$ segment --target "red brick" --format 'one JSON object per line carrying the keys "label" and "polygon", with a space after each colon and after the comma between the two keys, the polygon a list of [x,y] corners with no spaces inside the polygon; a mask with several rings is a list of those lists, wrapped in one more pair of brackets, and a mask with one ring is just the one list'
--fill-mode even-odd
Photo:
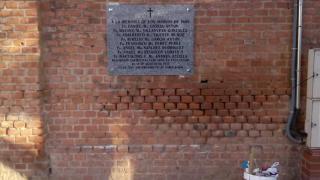
{"label": "red brick", "polygon": [[241,102],[242,101],[242,97],[238,95],[234,96],[230,96],[230,102]]}
{"label": "red brick", "polygon": [[164,109],[164,104],[162,103],[153,103],[153,109],[157,110]]}
{"label": "red brick", "polygon": [[259,102],[252,102],[251,104],[250,102],[250,107],[253,109],[257,109],[261,108],[261,103]]}
{"label": "red brick", "polygon": [[189,106],[190,109],[200,109],[200,104],[196,103],[190,103]]}
{"label": "red brick", "polygon": [[9,136],[13,136],[20,135],[20,130],[18,129],[13,128],[9,128],[7,129],[7,133]]}
{"label": "red brick", "polygon": [[224,90],[222,89],[217,89],[213,90],[213,95],[224,95]]}
{"label": "red brick", "polygon": [[1,127],[6,128],[13,127],[13,121],[2,121],[1,123]]}
{"label": "red brick", "polygon": [[164,122],[167,123],[174,123],[174,121],[175,121],[173,117],[164,117]]}
{"label": "red brick", "polygon": [[225,108],[228,109],[235,109],[236,108],[236,104],[234,103],[225,103]]}
{"label": "red brick", "polygon": [[140,103],[144,102],[144,97],[140,96],[134,96],[133,98],[133,102]]}
{"label": "red brick", "polygon": [[194,110],[192,111],[193,113],[192,112],[193,116],[203,116],[204,115],[204,111],[202,110]]}
{"label": "red brick", "polygon": [[168,102],[169,98],[168,96],[158,96],[157,99],[158,102]]}
{"label": "red brick", "polygon": [[129,103],[132,102],[132,97],[127,96],[125,97],[121,97],[121,102],[125,103]]}
{"label": "red brick", "polygon": [[189,133],[189,131],[183,130],[179,131],[178,130],[177,135],[180,137],[187,137]]}
{"label": "red brick", "polygon": [[200,103],[204,102],[204,97],[202,96],[193,96],[193,102]]}
{"label": "red brick", "polygon": [[[212,136],[215,137],[220,137],[224,136],[224,132],[221,130],[216,130],[212,131]],[[208,143],[209,143],[209,142],[208,141]]]}
{"label": "red brick", "polygon": [[177,109],[188,109],[188,105],[185,103],[178,103],[177,105]]}
{"label": "red brick", "polygon": [[149,89],[141,89],[140,91],[140,95],[143,96],[150,96],[151,94],[151,90]]}
{"label": "red brick", "polygon": [[115,110],[116,108],[116,104],[105,104],[104,107],[106,110]]}
{"label": "red brick", "polygon": [[241,130],[242,128],[242,124],[240,123],[231,123],[230,126],[232,130]]}
{"label": "red brick", "polygon": [[255,130],[250,130],[249,132],[249,136],[252,137],[256,137],[260,136],[260,132]]}
{"label": "red brick", "polygon": [[246,130],[253,130],[254,129],[254,125],[252,124],[244,123],[243,125],[243,129]]}
{"label": "red brick", "polygon": [[[157,111],[157,115],[162,117],[167,116],[169,116],[169,111],[168,110],[160,109],[158,110]],[[153,109],[154,109],[154,108],[153,107]]]}
{"label": "red brick", "polygon": [[210,123],[209,125],[208,123],[208,129],[211,130],[217,130],[218,128],[218,124],[214,123]]}
{"label": "red brick", "polygon": [[201,109],[212,109],[213,106],[212,103],[208,103],[204,102],[205,103],[201,103]]}
{"label": "red brick", "polygon": [[176,107],[174,103],[165,103],[165,109],[175,109]]}
{"label": "red brick", "polygon": [[169,96],[169,102],[178,103],[181,101],[181,100],[180,96]]}
{"label": "red brick", "polygon": [[239,123],[243,123],[247,122],[247,120],[245,116],[237,116],[235,119],[235,121]]}
{"label": "red brick", "polygon": [[278,125],[276,124],[267,124],[267,129],[270,130],[274,130],[278,129]]}
{"label": "red brick", "polygon": [[217,111],[217,115],[222,116],[228,116],[229,115],[229,111],[224,109],[219,110]]}
{"label": "red brick", "polygon": [[245,109],[249,108],[249,104],[245,102],[240,102],[239,104],[238,102],[237,108],[241,109]]}
{"label": "red brick", "polygon": [[26,123],[26,127],[29,128],[38,128],[43,126],[43,123],[40,121],[30,121]]}
{"label": "red brick", "polygon": [[258,130],[266,130],[267,129],[267,125],[265,124],[255,124],[255,129]]}
{"label": "red brick", "polygon": [[191,103],[192,101],[192,96],[181,96],[181,102],[187,103]]}
{"label": "red brick", "polygon": [[210,121],[210,117],[208,116],[200,116],[199,118],[199,122],[202,123],[209,123]]}
{"label": "red brick", "polygon": [[127,103],[121,103],[117,104],[117,109],[120,110],[127,110],[129,106],[128,105]]}
{"label": "red brick", "polygon": [[192,130],[189,132],[189,136],[193,138],[200,137],[200,132],[198,131]]}
{"label": "red brick", "polygon": [[216,114],[216,110],[212,109],[207,109],[209,110],[204,110],[204,114],[208,116],[215,116]]}
{"label": "red brick", "polygon": [[248,132],[244,130],[239,131],[237,132],[237,136],[242,137],[247,137],[248,136]]}
{"label": "red brick", "polygon": [[121,90],[120,90],[117,92],[118,96],[123,97],[127,96],[128,95],[128,91],[124,89],[123,89]]}
{"label": "red brick", "polygon": [[202,95],[206,96],[213,95],[213,90],[211,89],[201,89],[201,95]]}
{"label": "red brick", "polygon": [[0,128],[0,136],[6,135],[7,133],[7,129],[5,128]]}
{"label": "red brick", "polygon": [[219,109],[217,110],[224,109],[225,108],[224,103],[214,103],[213,106],[214,109]]}
{"label": "red brick", "polygon": [[219,129],[226,130],[230,129],[230,124],[228,123],[222,123],[218,125],[219,127]]}
{"label": "red brick", "polygon": [[153,89],[152,91],[152,95],[157,96],[162,96],[164,93],[163,89]]}
{"label": "red brick", "polygon": [[255,101],[259,102],[263,102],[266,101],[266,96],[262,95],[257,95],[259,96],[255,96]]}
{"label": "red brick", "polygon": [[271,95],[267,97],[267,100],[270,101],[275,102],[273,101],[278,101],[279,100],[279,96],[275,95]]}
{"label": "red brick", "polygon": [[273,134],[272,131],[267,131],[263,130],[262,132],[261,130],[261,136],[264,137],[272,137]]}
{"label": "red brick", "polygon": [[248,118],[248,122],[251,123],[258,123],[259,121],[259,117],[257,116],[249,116]]}
{"label": "red brick", "polygon": [[164,91],[164,95],[170,96],[174,96],[175,95],[175,91],[177,90],[174,89],[166,88]]}
{"label": "red brick", "polygon": [[254,97],[249,95],[245,96],[243,96],[243,101],[246,102],[253,102],[254,101]]}
{"label": "red brick", "polygon": [[269,116],[263,116],[260,118],[260,122],[263,123],[271,123],[271,117]]}
{"label": "red brick", "polygon": [[219,100],[217,96],[205,96],[205,101],[208,102],[212,103],[213,102],[218,102],[218,100]]}
{"label": "red brick", "polygon": [[133,96],[139,96],[139,89],[131,88],[133,89],[128,89],[127,92],[128,90],[128,95]]}
{"label": "red brick", "polygon": [[226,123],[233,123],[235,120],[235,118],[231,116],[224,116],[223,118],[223,122]]}
{"label": "red brick", "polygon": [[150,103],[142,103],[141,105],[141,109],[145,110],[149,110],[152,109],[152,104]]}
{"label": "red brick", "polygon": [[177,123],[181,123],[179,124],[187,122],[187,118],[185,117],[174,117],[174,121]]}
{"label": "red brick", "polygon": [[180,96],[189,95],[186,89],[177,89],[176,91],[176,95]]}
{"label": "red brick", "polygon": [[215,123],[219,123],[222,122],[222,118],[219,116],[215,116],[211,117],[211,122]]}
{"label": "red brick", "polygon": [[144,101],[147,103],[151,103],[156,102],[156,97],[154,96],[146,96]]}

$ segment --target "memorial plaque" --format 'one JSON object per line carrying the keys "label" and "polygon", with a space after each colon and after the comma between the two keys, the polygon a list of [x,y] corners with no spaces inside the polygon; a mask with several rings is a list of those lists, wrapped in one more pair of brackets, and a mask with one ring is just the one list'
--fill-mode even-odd
{"label": "memorial plaque", "polygon": [[193,49],[194,39],[193,35],[194,19],[194,7],[191,5],[109,5],[107,8],[107,22],[108,70],[110,74],[115,75],[187,75],[193,73]]}

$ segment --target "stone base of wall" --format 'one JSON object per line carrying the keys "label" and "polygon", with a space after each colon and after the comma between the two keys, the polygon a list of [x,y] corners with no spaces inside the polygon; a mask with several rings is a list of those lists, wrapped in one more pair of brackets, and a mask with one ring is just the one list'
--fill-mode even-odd
{"label": "stone base of wall", "polygon": [[303,158],[301,166],[302,166],[302,180],[319,180],[320,178],[320,148],[316,149],[312,149],[306,148],[303,153]]}

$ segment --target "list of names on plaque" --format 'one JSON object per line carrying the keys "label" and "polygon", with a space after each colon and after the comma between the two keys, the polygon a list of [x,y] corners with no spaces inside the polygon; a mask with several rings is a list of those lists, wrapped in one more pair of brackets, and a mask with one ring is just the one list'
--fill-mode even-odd
{"label": "list of names on plaque", "polygon": [[194,17],[193,7],[189,5],[169,5],[164,6],[160,5],[147,6],[143,5],[114,5],[108,7],[108,16],[107,25],[108,31],[107,35],[108,45],[108,57],[109,61],[108,66],[109,72],[114,75],[180,75],[191,74],[193,71],[193,15]]}

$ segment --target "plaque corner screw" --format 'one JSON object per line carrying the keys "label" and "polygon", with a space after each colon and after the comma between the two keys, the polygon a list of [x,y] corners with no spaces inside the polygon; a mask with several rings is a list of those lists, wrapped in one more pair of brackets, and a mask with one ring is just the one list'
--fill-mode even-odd
{"label": "plaque corner screw", "polygon": [[185,9],[189,12],[190,10],[190,8]]}
{"label": "plaque corner screw", "polygon": [[185,70],[188,72],[190,72],[192,70],[189,68]]}
{"label": "plaque corner screw", "polygon": [[109,12],[113,11],[113,8],[109,8],[108,10]]}

